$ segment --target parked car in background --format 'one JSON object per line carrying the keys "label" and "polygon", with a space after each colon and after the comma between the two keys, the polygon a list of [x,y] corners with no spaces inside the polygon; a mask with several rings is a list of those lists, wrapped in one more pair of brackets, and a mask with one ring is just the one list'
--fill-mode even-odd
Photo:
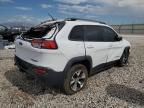
{"label": "parked car in background", "polygon": [[8,40],[10,42],[14,42],[16,36],[21,34],[22,32],[27,31],[23,28],[25,27],[14,27],[16,26],[12,27],[9,28],[3,25],[0,25],[0,35],[2,36],[3,40]]}
{"label": "parked car in background", "polygon": [[51,84],[57,85],[61,85],[66,94],[72,94],[77,92],[81,90],[85,87],[87,80],[88,76],[94,74],[117,64],[119,66],[123,66],[127,65],[128,61],[130,47],[130,43],[121,37],[113,29],[113,28],[104,23],[98,21],[84,20],[85,19],[68,18],[70,19],[52,21],[46,22],[32,28],[28,31],[17,38],[15,42],[16,47],[15,60],[17,66],[19,67],[20,71],[25,72],[26,74],[42,78],[47,80]]}

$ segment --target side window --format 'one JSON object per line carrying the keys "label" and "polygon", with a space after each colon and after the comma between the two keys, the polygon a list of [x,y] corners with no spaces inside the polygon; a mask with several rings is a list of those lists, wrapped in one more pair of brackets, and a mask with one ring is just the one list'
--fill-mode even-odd
{"label": "side window", "polygon": [[99,26],[87,25],[89,26],[85,26],[85,41],[89,41],[96,42],[94,41],[98,42],[102,42],[103,41],[102,30]]}
{"label": "side window", "polygon": [[103,31],[103,37],[105,42],[111,42],[118,41],[116,39],[117,35],[113,30],[107,27],[102,27]]}
{"label": "side window", "polygon": [[84,33],[84,31],[83,26],[75,26],[72,30],[69,36],[69,40],[76,41],[83,41]]}

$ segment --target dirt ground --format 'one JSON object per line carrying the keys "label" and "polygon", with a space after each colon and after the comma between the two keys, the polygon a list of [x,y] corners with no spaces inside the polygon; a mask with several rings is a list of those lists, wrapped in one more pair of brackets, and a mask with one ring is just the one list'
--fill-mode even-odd
{"label": "dirt ground", "polygon": [[56,108],[77,108],[75,107],[82,108],[137,108],[144,108],[144,36],[124,35],[125,38],[130,41],[132,45],[129,63],[129,65],[125,67],[119,68],[121,67],[114,67],[91,77],[88,79],[88,83],[85,89],[78,93],[70,96],[64,94],[58,89],[51,88],[46,85],[44,89],[42,82],[38,80],[28,80],[23,73],[20,73],[18,69],[14,66],[14,62],[13,58],[14,50],[0,50],[0,108],[28,108],[26,107],[33,108],[51,108],[49,107]]}

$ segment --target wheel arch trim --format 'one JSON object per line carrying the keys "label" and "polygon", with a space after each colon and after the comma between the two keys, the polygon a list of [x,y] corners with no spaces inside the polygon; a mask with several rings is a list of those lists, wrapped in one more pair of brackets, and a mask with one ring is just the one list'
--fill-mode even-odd
{"label": "wheel arch trim", "polygon": [[74,64],[85,61],[88,61],[90,63],[88,64],[90,67],[90,72],[92,68],[92,58],[89,56],[78,56],[80,57],[75,57],[69,60],[64,69],[64,71],[65,77],[68,71],[72,66]]}

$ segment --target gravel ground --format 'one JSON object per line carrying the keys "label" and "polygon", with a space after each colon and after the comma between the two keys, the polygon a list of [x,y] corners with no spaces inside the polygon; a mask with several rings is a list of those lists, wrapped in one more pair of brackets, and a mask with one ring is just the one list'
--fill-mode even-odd
{"label": "gravel ground", "polygon": [[128,66],[120,68],[121,67],[114,67],[91,77],[88,79],[88,83],[86,88],[80,92],[76,94],[69,96],[68,96],[64,94],[58,89],[51,88],[47,86],[43,87],[43,83],[37,80],[28,80],[23,73],[20,73],[16,67],[14,65],[13,56],[14,50],[0,50],[0,104],[0,108],[28,108],[26,107],[33,108],[45,108],[50,107],[54,108],[58,107],[63,108],[76,108],[74,107],[83,108],[89,108],[87,107],[94,108],[144,108],[144,37],[140,36],[139,37],[131,36],[127,36],[124,38],[126,38],[130,41],[132,45],[130,58]]}

